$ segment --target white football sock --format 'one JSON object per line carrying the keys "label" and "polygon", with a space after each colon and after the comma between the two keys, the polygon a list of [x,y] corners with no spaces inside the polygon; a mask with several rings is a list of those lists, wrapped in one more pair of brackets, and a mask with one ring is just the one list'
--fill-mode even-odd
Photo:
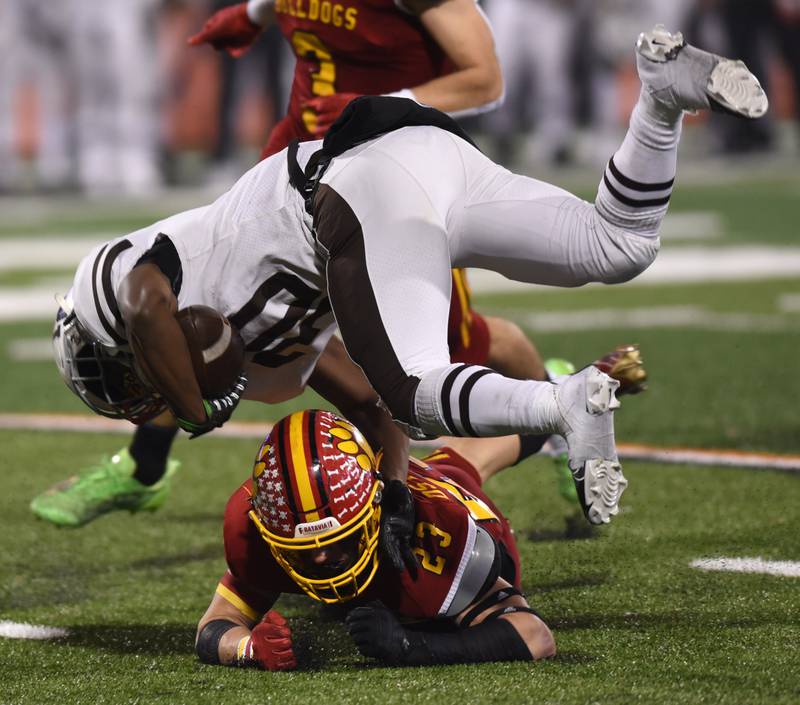
{"label": "white football sock", "polygon": [[676,172],[677,151],[682,125],[682,111],[671,110],[655,100],[648,91],[643,90],[631,116],[629,128],[620,148],[610,161],[600,185],[595,203],[598,211],[605,220],[628,231],[650,237],[656,237],[667,210]]}
{"label": "white football sock", "polygon": [[415,413],[418,426],[427,434],[465,436],[494,436],[516,434],[554,433],[563,422],[555,400],[554,387],[552,383],[507,378],[485,367],[453,364],[424,374],[417,388],[415,399]]}

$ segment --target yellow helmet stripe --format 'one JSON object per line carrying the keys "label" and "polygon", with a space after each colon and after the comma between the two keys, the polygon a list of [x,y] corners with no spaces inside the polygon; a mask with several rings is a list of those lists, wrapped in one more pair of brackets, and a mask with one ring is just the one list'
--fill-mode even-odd
{"label": "yellow helmet stripe", "polygon": [[314,511],[317,507],[317,502],[315,498],[310,479],[305,442],[313,442],[313,438],[308,438],[305,429],[305,423],[307,412],[296,412],[290,418],[290,430],[289,428],[292,467],[301,505],[299,509],[304,515],[304,522],[311,522],[321,518],[318,512]]}

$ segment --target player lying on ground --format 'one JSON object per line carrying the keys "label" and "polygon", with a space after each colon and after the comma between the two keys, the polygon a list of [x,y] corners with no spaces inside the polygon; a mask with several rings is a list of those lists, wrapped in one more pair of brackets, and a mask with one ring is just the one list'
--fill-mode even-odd
{"label": "player lying on ground", "polygon": [[275,425],[258,452],[252,476],[233,493],[224,512],[224,544],[228,568],[198,626],[196,648],[199,658],[206,663],[288,670],[296,666],[289,626],[273,608],[281,593],[303,593],[326,604],[344,604],[351,609],[346,619],[347,628],[361,653],[391,665],[425,665],[469,662],[542,659],[555,655],[555,641],[545,622],[531,610],[521,590],[520,557],[508,522],[482,490],[483,481],[519,459],[520,444],[517,436],[488,439],[453,439],[423,460],[408,460],[408,480],[416,515],[412,548],[417,560],[416,571],[399,573],[377,553],[381,482],[373,452],[356,427],[327,411],[303,411],[290,415]]}
{"label": "player lying on ground", "polygon": [[[557,384],[510,379],[481,366],[450,364],[446,337],[451,267],[470,266],[492,269],[519,281],[573,287],[592,281],[612,283],[631,279],[651,264],[659,248],[658,231],[671,195],[683,110],[719,106],[745,116],[764,114],[767,101],[756,79],[741,65],[685,45],[680,37],[658,28],[639,37],[636,62],[644,85],[623,144],[610,162],[593,205],[549,184],[513,174],[484,157],[455,123],[443,114],[401,98],[357,98],[323,141],[297,144],[254,167],[213,205],[180,214],[96,249],[80,264],[72,293],[75,309],[56,326],[56,341],[66,382],[92,406],[84,384],[71,361],[81,344],[134,356],[160,399],[172,409],[184,430],[202,434],[226,422],[238,400],[203,400],[193,376],[186,346],[173,314],[179,308],[202,302],[225,314],[240,329],[249,353],[250,397],[268,401],[303,386],[337,322],[346,348],[393,415],[415,434],[470,436],[557,433],[566,437],[570,464],[583,510],[592,523],[605,523],[615,514],[624,482],[612,434],[617,383],[591,366]],[[401,478],[403,471],[387,457],[386,475]]]}

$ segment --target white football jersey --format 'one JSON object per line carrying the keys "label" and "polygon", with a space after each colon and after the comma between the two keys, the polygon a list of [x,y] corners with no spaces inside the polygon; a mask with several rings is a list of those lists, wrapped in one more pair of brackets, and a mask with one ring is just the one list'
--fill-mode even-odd
{"label": "white football jersey", "polygon": [[[210,306],[230,319],[245,341],[251,384],[247,396],[273,402],[292,397],[300,392],[335,328],[327,293],[323,261],[317,254],[311,230],[311,217],[305,212],[302,198],[289,182],[285,150],[254,166],[227,192],[210,205],[183,212],[95,248],[80,264],[71,290],[75,313],[90,335],[109,347],[127,347],[126,333],[115,301],[121,282],[161,234],[167,236],[178,252],[182,272],[177,298],[179,309],[198,304]],[[301,144],[297,159],[303,164],[320,145],[319,141]]]}

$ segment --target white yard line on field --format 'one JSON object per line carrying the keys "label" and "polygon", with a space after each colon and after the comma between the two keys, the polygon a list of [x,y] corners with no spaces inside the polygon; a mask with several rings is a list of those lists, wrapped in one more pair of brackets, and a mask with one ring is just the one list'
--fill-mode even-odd
{"label": "white yard line on field", "polygon": [[740,313],[711,311],[701,306],[679,306],[647,307],[628,309],[596,309],[550,312],[537,312],[521,313],[517,310],[504,310],[503,315],[536,332],[566,332],[625,328],[630,329],[697,328],[707,330],[738,332],[787,332],[800,328],[798,322],[784,315]]}
{"label": "white yard line on field", "polygon": [[[653,265],[641,275],[624,286],[649,285],[671,283],[759,280],[800,277],[800,248],[747,246],[718,248],[698,247],[668,248],[660,254]],[[45,284],[39,283],[33,286],[0,288],[0,322],[52,319],[55,310],[54,293],[63,293],[69,287],[69,280]],[[96,241],[87,239],[82,247],[67,254],[59,251],[61,247],[70,248],[64,242],[51,252],[45,248],[40,254],[35,239],[23,243],[0,239],[0,270],[61,267],[74,266]],[[470,282],[474,292],[489,293],[531,290],[538,287],[508,280],[495,273],[482,270],[470,270]]]}
{"label": "white yard line on field", "polygon": [[62,269],[69,269],[77,266],[80,261],[95,246],[117,236],[122,233],[100,233],[89,236],[73,237],[53,235],[40,237],[14,238],[0,238],[0,271]]}
{"label": "white yard line on field", "polygon": [[706,571],[716,571],[771,575],[785,577],[800,577],[800,561],[779,561],[765,560],[760,557],[751,558],[743,557],[739,558],[731,557],[718,557],[714,558],[705,558],[693,560],[689,565],[694,568]]}
{"label": "white yard line on field", "polygon": [[725,232],[723,220],[720,213],[713,211],[683,211],[668,214],[661,227],[660,236],[664,241],[685,241],[716,240],[724,236]]}
{"label": "white yard line on field", "polygon": [[[652,266],[625,286],[633,286],[678,283],[704,283],[726,281],[747,281],[789,278],[800,276],[800,248],[794,247],[759,246],[709,247],[671,247],[667,246],[659,254]],[[529,290],[532,285],[511,281],[498,274],[484,270],[469,270],[469,280],[474,292],[489,293]]]}
{"label": "white yard line on field", "polygon": [[6,620],[0,620],[0,637],[15,639],[44,640],[62,638],[68,635],[68,630],[60,628],[24,623],[19,623]]}
{"label": "white yard line on field", "polygon": [[787,293],[779,296],[777,303],[777,309],[785,313],[795,313],[800,312],[800,294],[796,293]]}
{"label": "white yard line on field", "polygon": [[[617,447],[621,458],[625,459],[651,461],[670,464],[686,464],[706,466],[720,466],[800,472],[800,456],[718,449],[669,448],[639,444],[618,443]],[[116,433],[129,435],[134,428],[127,422],[75,414],[22,414],[0,413],[0,429],[11,430],[34,430],[91,433]],[[272,421],[258,422],[230,422],[216,431],[208,438],[262,439],[272,428]],[[435,441],[427,441],[419,446],[429,448],[437,446]]]}

